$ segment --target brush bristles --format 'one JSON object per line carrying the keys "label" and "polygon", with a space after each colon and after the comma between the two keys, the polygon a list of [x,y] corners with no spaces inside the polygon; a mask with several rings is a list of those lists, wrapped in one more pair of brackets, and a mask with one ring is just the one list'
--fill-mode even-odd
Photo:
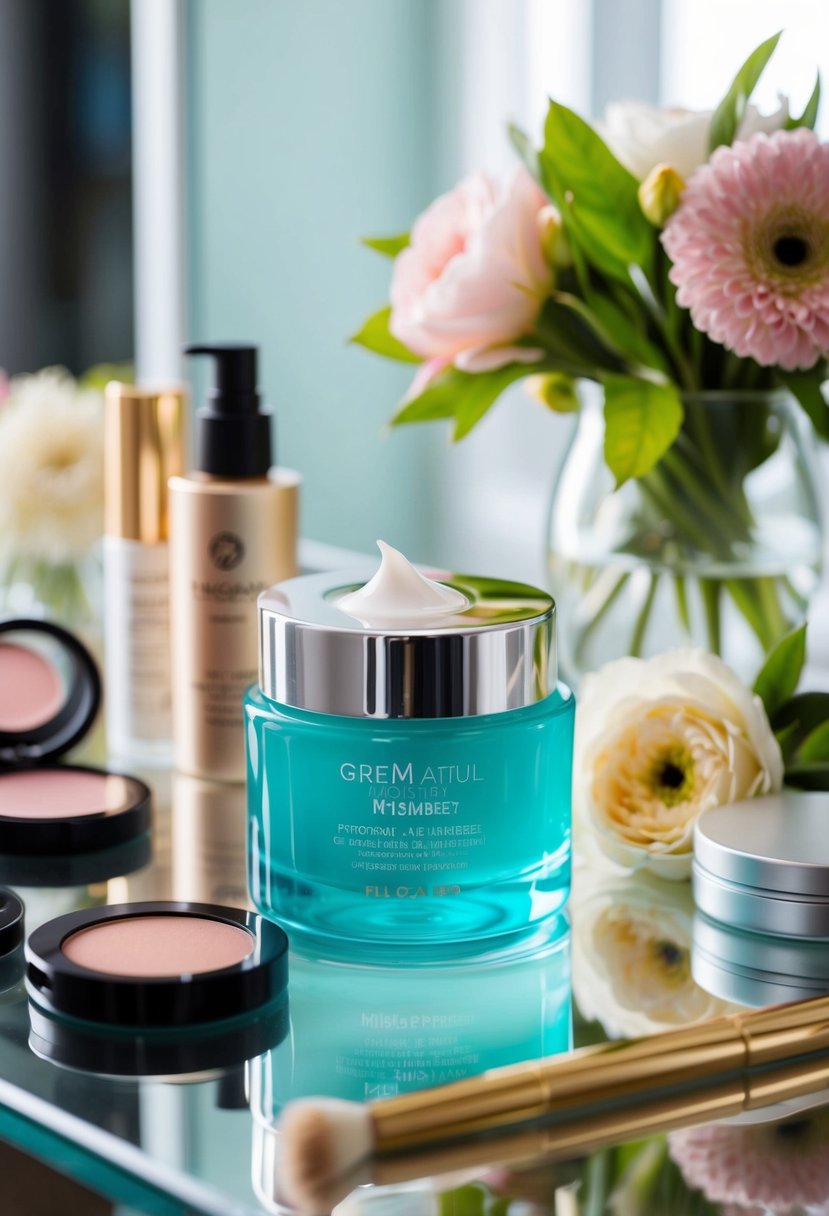
{"label": "brush bristles", "polygon": [[285,1109],[280,1120],[281,1143],[280,1147],[281,1181],[286,1199],[303,1211],[317,1213],[330,1211],[332,1198],[341,1188],[342,1180],[351,1174],[372,1153],[374,1145],[373,1125],[368,1107],[339,1099],[302,1099],[289,1104]]}

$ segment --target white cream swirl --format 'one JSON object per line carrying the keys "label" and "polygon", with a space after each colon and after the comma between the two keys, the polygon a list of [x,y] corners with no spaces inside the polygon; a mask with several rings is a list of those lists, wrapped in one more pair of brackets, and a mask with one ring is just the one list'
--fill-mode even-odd
{"label": "white cream swirl", "polygon": [[435,618],[451,616],[466,609],[470,603],[461,592],[424,576],[408,560],[402,553],[383,541],[377,540],[382,557],[380,566],[370,581],[356,591],[348,593],[338,600],[337,607],[367,626],[396,625],[415,629],[435,622]]}

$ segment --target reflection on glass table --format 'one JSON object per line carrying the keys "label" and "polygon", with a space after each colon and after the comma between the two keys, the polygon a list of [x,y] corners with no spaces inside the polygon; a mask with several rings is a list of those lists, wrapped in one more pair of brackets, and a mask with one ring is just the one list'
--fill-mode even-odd
{"label": "reflection on glass table", "polygon": [[[19,950],[0,967],[0,1136],[130,1208],[153,1213],[247,1216],[281,1211],[277,1120],[286,1101],[320,1093],[363,1102],[475,1076],[485,1069],[566,1052],[571,1047],[674,1030],[733,1010],[826,991],[829,986],[823,948],[801,954],[782,943],[735,942],[695,920],[688,886],[605,874],[577,865],[571,903],[572,935],[561,918],[508,957],[392,967],[324,960],[304,953],[291,956],[288,1015],[254,1059],[206,1058],[164,1056],[158,1076],[102,1076],[103,1058],[76,1057],[72,1068],[35,1055]],[[340,1197],[339,1213],[498,1213],[567,1215],[786,1212],[825,1203],[829,1194],[829,1121],[817,1093],[711,1125],[691,1126],[701,1113],[686,1096],[667,1094],[657,1116],[639,1126],[608,1117],[568,1150],[555,1149],[543,1126],[511,1131],[472,1149],[468,1143],[408,1158],[403,1175],[394,1161],[375,1168],[374,1184]],[[29,929],[69,910],[143,899],[178,899],[246,906],[244,789],[145,772],[156,794],[152,853],[120,851],[94,858],[3,874],[26,902]]]}

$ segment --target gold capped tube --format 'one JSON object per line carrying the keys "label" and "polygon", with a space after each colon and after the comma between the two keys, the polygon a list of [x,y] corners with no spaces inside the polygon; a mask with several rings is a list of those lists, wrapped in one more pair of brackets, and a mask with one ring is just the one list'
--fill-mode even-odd
{"label": "gold capped tube", "polygon": [[187,397],[183,389],[150,390],[118,382],[110,382],[105,389],[105,534],[111,537],[153,544],[167,541],[169,528],[168,483],[170,477],[181,473],[185,466],[184,422]]}

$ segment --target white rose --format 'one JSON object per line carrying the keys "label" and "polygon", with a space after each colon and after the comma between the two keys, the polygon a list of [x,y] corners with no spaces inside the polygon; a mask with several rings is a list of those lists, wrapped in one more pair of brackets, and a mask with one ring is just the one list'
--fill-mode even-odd
{"label": "white rose", "polygon": [[103,528],[104,462],[103,453],[103,398],[96,390],[82,389],[64,368],[47,368],[37,373],[13,378],[0,417],[0,559],[22,555],[57,565],[74,562],[84,556],[101,535]]}
{"label": "white rose", "polygon": [[[640,102],[629,101],[612,104],[607,108],[603,122],[597,124],[598,131],[614,155],[638,180],[642,180],[659,164],[671,165],[685,180],[709,158],[708,140],[713,111],[695,111],[681,108],[657,107]],[[788,99],[780,96],[778,109],[770,115],[761,115],[755,106],[749,105],[736,137],[743,140],[759,131],[772,132],[783,127],[789,115]]]}
{"label": "white rose", "polygon": [[585,819],[603,853],[625,867],[648,870],[670,879],[687,878],[691,870],[693,824],[706,809],[780,790],[783,778],[783,759],[760,698],[748,690],[723,661],[699,649],[680,649],[646,660],[630,658],[614,661],[584,680],[577,712],[574,766],[574,809]]}
{"label": "white rose", "polygon": [[620,877],[595,869],[575,876],[572,898],[573,948],[573,993],[580,1012],[588,1021],[599,1021],[609,1038],[638,1037],[718,1016],[733,1007],[703,990],[692,977],[690,960],[694,906],[689,886],[662,882],[648,876]]}

